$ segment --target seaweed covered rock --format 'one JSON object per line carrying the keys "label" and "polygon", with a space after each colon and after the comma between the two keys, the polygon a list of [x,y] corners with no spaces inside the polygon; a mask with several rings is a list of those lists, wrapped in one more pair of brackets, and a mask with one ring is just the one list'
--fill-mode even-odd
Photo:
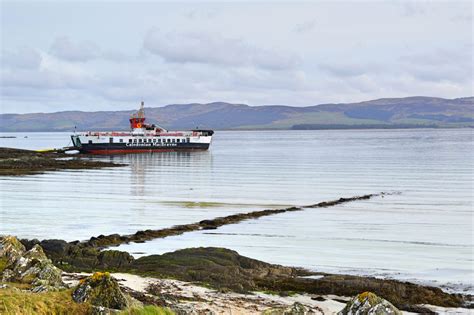
{"label": "seaweed covered rock", "polygon": [[72,293],[73,300],[79,303],[88,302],[95,306],[121,310],[127,308],[128,304],[127,298],[122,292],[117,281],[111,277],[109,273],[96,272],[91,276],[81,280],[79,284]]}
{"label": "seaweed covered rock", "polygon": [[25,251],[25,247],[15,237],[10,236],[2,238],[0,253],[0,258],[6,258],[7,262],[2,274],[2,281],[16,282],[30,284],[33,292],[52,291],[65,287],[61,277],[62,271],[53,265],[51,261],[47,257],[40,246],[36,245],[28,251]]}
{"label": "seaweed covered rock", "polygon": [[158,276],[170,276],[185,281],[197,281],[207,283],[219,289],[227,288],[239,292],[244,292],[258,289],[255,283],[255,279],[274,279],[282,277],[293,277],[297,271],[293,268],[270,264],[239,255],[237,252],[223,248],[202,247],[184,249],[161,255],[153,255],[142,257],[133,261],[131,268],[144,274]]}
{"label": "seaweed covered rock", "polygon": [[129,253],[115,250],[105,250],[100,252],[97,258],[98,260],[98,265],[102,268],[109,269],[107,270],[114,269],[118,269],[128,267],[135,259]]}
{"label": "seaweed covered rock", "polygon": [[[102,250],[99,248],[87,246],[78,242],[68,242],[61,240],[55,239],[39,241],[37,240],[28,240],[24,239],[20,241],[28,250],[36,245],[40,245],[48,257],[52,260],[54,264],[69,272],[81,271],[90,272],[103,269],[110,270],[122,270],[131,265],[134,259],[129,253],[115,250]],[[102,239],[99,236],[98,240]]]}
{"label": "seaweed covered rock", "polygon": [[351,314],[366,315],[386,315],[390,314],[401,315],[402,313],[394,306],[386,300],[370,292],[363,292],[350,300],[342,311],[337,314],[340,315],[347,315]]}

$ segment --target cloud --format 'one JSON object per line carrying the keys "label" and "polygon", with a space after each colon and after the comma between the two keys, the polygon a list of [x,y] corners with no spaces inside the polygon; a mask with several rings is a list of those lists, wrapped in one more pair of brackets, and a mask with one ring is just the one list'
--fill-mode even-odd
{"label": "cloud", "polygon": [[363,65],[359,63],[355,64],[341,63],[335,63],[331,64],[323,64],[319,65],[319,68],[327,73],[337,77],[353,77],[362,75],[370,71],[369,69],[373,70],[376,66]]}
{"label": "cloud", "polygon": [[7,88],[13,91],[20,91],[18,96],[22,97],[21,90],[22,88],[30,90],[37,89],[39,94],[45,94],[49,91],[68,90],[77,90],[91,88],[97,81],[93,72],[81,65],[74,62],[64,61],[46,53],[42,53],[41,67],[29,68],[7,68],[1,69],[0,84],[3,90]]}
{"label": "cloud", "polygon": [[[204,5],[143,3],[113,5],[116,14],[110,14],[111,6],[90,3],[68,8],[51,3],[49,12],[55,19],[46,19],[30,6],[19,4],[17,9],[5,5],[0,75],[2,111],[26,112],[33,106],[45,111],[69,109],[93,110],[104,109],[126,109],[143,97],[148,104],[159,105],[174,103],[225,101],[241,103],[306,105],[333,102],[350,102],[385,97],[416,95],[430,95],[450,98],[472,95],[472,19],[471,6],[456,3],[412,2],[391,3],[317,3],[311,4],[245,5],[237,3]],[[56,38],[58,24],[66,37]],[[20,23],[26,20],[39,27],[28,27]],[[112,32],[120,34],[119,38],[109,37]],[[158,24],[160,29],[149,29]]]}
{"label": "cloud", "polygon": [[469,25],[472,25],[473,19],[472,10],[470,13],[468,10],[468,12],[456,15],[451,18],[451,21],[458,23],[469,23]]}
{"label": "cloud", "polygon": [[22,47],[15,50],[3,50],[1,56],[1,63],[2,67],[12,68],[29,69],[37,68],[40,66],[42,59],[41,54],[36,50],[29,47]]}
{"label": "cloud", "polygon": [[214,18],[217,14],[217,11],[215,10],[201,10],[195,9],[187,12],[185,15],[188,19],[203,19],[205,20]]}
{"label": "cloud", "polygon": [[73,42],[67,37],[60,37],[55,40],[52,45],[50,50],[51,54],[61,59],[76,62],[82,62],[98,58],[100,55],[100,50],[96,44],[90,41]]}
{"label": "cloud", "polygon": [[329,76],[337,79],[348,80],[354,84],[354,86],[358,86],[356,79],[362,82],[367,82],[367,78],[382,77],[410,77],[421,82],[449,82],[462,85],[467,84],[472,81],[474,69],[471,57],[472,45],[467,45],[462,49],[456,50],[448,49],[427,50],[395,57],[371,61],[356,61],[350,62],[334,61],[321,64],[317,67]]}
{"label": "cloud", "polygon": [[415,17],[421,15],[423,15],[427,13],[427,8],[424,3],[420,2],[409,1],[403,3],[403,14],[408,17]]}
{"label": "cloud", "polygon": [[310,31],[314,30],[317,24],[316,20],[314,19],[296,25],[293,31],[296,33],[301,33],[299,34],[305,33],[312,32]]}
{"label": "cloud", "polygon": [[472,46],[462,50],[456,50],[440,49],[435,51],[431,51],[423,53],[419,53],[400,57],[400,69],[414,77],[420,80],[433,82],[448,81],[458,83],[463,83],[471,81],[474,69],[472,59]]}
{"label": "cloud", "polygon": [[226,38],[216,34],[192,32],[170,32],[165,34],[157,29],[152,29],[146,35],[143,46],[145,50],[164,59],[169,62],[182,63],[197,63],[232,66],[251,66],[260,67],[268,69],[278,70],[294,68],[299,61],[297,56],[255,47],[241,39],[233,38]]}

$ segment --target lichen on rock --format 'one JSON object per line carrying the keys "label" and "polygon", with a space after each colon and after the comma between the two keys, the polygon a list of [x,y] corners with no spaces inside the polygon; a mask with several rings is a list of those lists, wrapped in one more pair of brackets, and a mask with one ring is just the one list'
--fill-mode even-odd
{"label": "lichen on rock", "polygon": [[6,236],[1,239],[0,246],[0,257],[8,259],[7,260],[7,265],[11,264],[13,263],[23,255],[26,250],[24,246],[16,237],[12,236]]}
{"label": "lichen on rock", "polygon": [[36,245],[27,252],[25,248],[16,237],[10,236],[6,236],[1,239],[0,253],[0,257],[7,260],[6,264],[2,273],[2,282],[16,282],[30,284],[33,292],[52,291],[67,287],[62,280],[61,275],[62,271],[58,268],[54,266],[50,259],[48,259],[40,245]]}
{"label": "lichen on rock", "polygon": [[113,278],[112,278],[108,272],[95,272],[93,275],[81,280],[73,292],[72,295],[73,300],[79,303],[88,302],[95,306],[121,310],[126,308],[129,303],[126,297],[122,292],[117,281]]}
{"label": "lichen on rock", "polygon": [[343,310],[338,313],[338,315],[387,315],[392,314],[399,315],[403,314],[396,307],[386,300],[382,298],[371,292],[364,292],[359,294],[353,298],[348,302]]}
{"label": "lichen on rock", "polygon": [[272,308],[268,309],[263,312],[263,315],[299,315],[314,314],[314,312],[306,307],[302,304],[298,302],[295,302],[295,303],[285,308]]}

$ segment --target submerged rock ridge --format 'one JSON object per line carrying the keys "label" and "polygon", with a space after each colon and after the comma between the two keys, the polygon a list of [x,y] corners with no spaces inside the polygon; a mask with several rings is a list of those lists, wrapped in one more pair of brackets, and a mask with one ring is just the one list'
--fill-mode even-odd
{"label": "submerged rock ridge", "polygon": [[310,208],[320,208],[333,206],[344,203],[361,200],[367,200],[377,196],[381,196],[393,194],[382,192],[381,193],[371,194],[338,199],[305,206],[295,206],[282,209],[270,209],[237,214],[211,219],[189,224],[173,226],[173,227],[156,230],[150,230],[138,231],[134,234],[130,235],[123,235],[115,234],[92,237],[86,241],[81,241],[67,242],[63,240],[44,240],[40,242],[39,240],[21,240],[29,249],[36,244],[40,244],[51,259],[65,268],[72,267],[77,269],[104,268],[110,270],[116,270],[129,265],[133,258],[130,254],[123,252],[111,250],[103,251],[106,247],[117,246],[132,242],[143,242],[155,239],[182,234],[188,232],[211,229],[216,229],[221,226],[238,223],[243,221],[286,212],[299,211]]}
{"label": "submerged rock ridge", "polygon": [[367,200],[379,196],[388,195],[392,193],[381,192],[377,193],[338,199],[330,201],[326,201],[310,205],[302,206],[296,206],[280,209],[270,209],[237,214],[211,219],[189,224],[174,226],[170,228],[155,230],[150,230],[139,231],[131,235],[126,235],[112,234],[107,236],[103,235],[90,238],[88,241],[77,244],[84,247],[97,247],[102,248],[119,245],[131,242],[143,242],[158,238],[163,238],[169,236],[178,235],[193,231],[215,229],[222,226],[230,224],[235,224],[243,221],[286,212],[301,211],[310,208],[320,208],[334,206],[340,204],[361,200]]}
{"label": "submerged rock ridge", "polygon": [[374,197],[388,195],[393,193],[380,192],[382,193],[370,194],[321,202],[320,203],[299,207],[295,206],[282,209],[270,209],[237,214],[211,219],[189,224],[179,225],[164,229],[139,231],[131,235],[125,235],[113,234],[105,236],[92,237],[86,241],[81,241],[67,242],[63,240],[45,240],[41,241],[35,240],[21,240],[29,249],[36,244],[40,244],[51,259],[64,268],[71,270],[97,268],[104,268],[110,270],[116,270],[130,265],[133,258],[130,254],[123,252],[111,250],[103,251],[106,247],[117,246],[132,242],[144,242],[150,240],[169,236],[178,235],[188,232],[211,229],[215,229],[228,224],[235,224],[243,221],[286,212],[299,211],[310,208],[319,208],[333,206],[344,203],[360,200],[367,200]]}
{"label": "submerged rock ridge", "polygon": [[403,315],[398,309],[385,299],[379,297],[373,293],[369,292],[364,292],[359,294],[350,300],[342,311],[337,314],[340,315],[350,315],[354,314],[363,315]]}
{"label": "submerged rock ridge", "polygon": [[0,270],[2,274],[2,282],[17,282],[31,285],[32,292],[52,291],[64,288],[66,287],[62,280],[61,275],[62,271],[54,265],[51,260],[47,258],[40,245],[33,246],[30,250],[26,251],[26,248],[20,243],[16,237],[10,236],[6,236],[1,239],[0,246],[0,258],[3,262],[3,266]]}

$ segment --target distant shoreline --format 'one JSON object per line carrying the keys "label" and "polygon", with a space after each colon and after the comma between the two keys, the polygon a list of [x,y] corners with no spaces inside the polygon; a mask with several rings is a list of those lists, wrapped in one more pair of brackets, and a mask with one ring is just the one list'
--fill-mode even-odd
{"label": "distant shoreline", "polygon": [[[333,129],[385,129],[474,127],[474,97],[469,97],[450,99],[417,96],[398,98],[385,98],[354,103],[321,104],[303,107],[287,105],[272,105],[254,106],[225,102],[174,104],[156,107],[155,105],[145,107],[147,122],[157,124],[171,130],[184,130],[192,128],[219,130],[282,130],[301,129],[310,130]],[[0,114],[0,132],[33,131],[58,131],[91,130],[103,131],[128,129],[131,110],[85,111],[63,111],[48,113]]]}
{"label": "distant shoreline", "polygon": [[[440,129],[444,130],[465,129],[473,129],[474,126],[443,126],[431,125],[427,126],[417,125],[347,125],[308,125],[305,124],[301,125],[296,125],[291,128],[286,129],[276,128],[253,128],[219,129],[213,129],[216,131],[233,131],[237,132],[242,131],[254,131],[258,132],[271,131],[297,131],[308,130],[306,131],[315,130],[398,130],[421,129]],[[46,129],[44,130],[38,130],[12,131],[0,130],[0,133],[6,134],[15,133],[46,133],[44,132],[53,133],[74,133],[74,130],[56,130]],[[92,131],[111,131],[108,129],[96,128]],[[91,131],[89,130],[76,130],[77,133]],[[115,129],[112,131],[128,131],[124,129]],[[14,138],[12,137],[0,137],[0,138]]]}

